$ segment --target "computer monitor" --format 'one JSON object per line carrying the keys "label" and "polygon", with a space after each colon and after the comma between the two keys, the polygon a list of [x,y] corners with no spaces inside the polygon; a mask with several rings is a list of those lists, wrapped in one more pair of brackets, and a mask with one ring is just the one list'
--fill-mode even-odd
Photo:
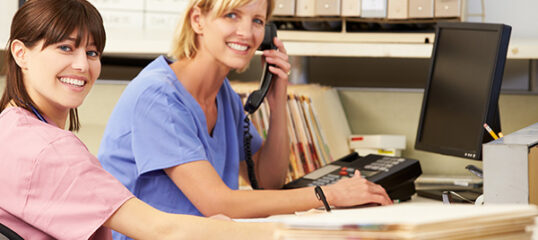
{"label": "computer monitor", "polygon": [[484,130],[484,123],[488,124],[495,133],[500,132],[500,123],[498,107],[498,101],[511,31],[511,27],[501,24],[465,23],[466,22],[452,23],[438,23],[436,30],[436,36],[431,58],[429,77],[425,90],[419,124],[416,139],[415,148],[420,150],[472,159],[481,160],[482,143],[491,141],[492,137]]}

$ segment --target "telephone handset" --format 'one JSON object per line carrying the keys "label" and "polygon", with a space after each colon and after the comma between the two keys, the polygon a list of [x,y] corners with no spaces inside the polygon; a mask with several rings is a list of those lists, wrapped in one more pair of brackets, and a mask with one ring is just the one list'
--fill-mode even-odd
{"label": "telephone handset", "polygon": [[[266,62],[263,67],[263,70],[260,89],[253,92],[248,97],[244,107],[244,110],[250,114],[254,113],[260,106],[268,92],[272,82],[273,74],[269,70],[269,66],[275,66]],[[249,180],[253,189],[260,189],[257,182],[254,169],[254,164],[250,147],[250,143],[252,137],[249,131],[250,127],[250,121],[247,115],[244,120],[244,143],[245,159],[247,167],[247,171]],[[277,26],[273,23],[269,23],[265,25],[265,30],[264,39],[258,50],[278,49],[274,43],[274,39],[277,35]]]}
{"label": "telephone handset", "polygon": [[[254,113],[258,109],[266,95],[271,85],[273,74],[269,70],[269,66],[275,66],[266,62],[263,67],[262,77],[261,82],[260,89],[255,91],[250,94],[245,104],[244,109],[250,114]],[[265,32],[264,39],[258,50],[278,49],[274,43],[274,39],[277,35],[277,28],[274,23],[270,23],[265,25]]]}

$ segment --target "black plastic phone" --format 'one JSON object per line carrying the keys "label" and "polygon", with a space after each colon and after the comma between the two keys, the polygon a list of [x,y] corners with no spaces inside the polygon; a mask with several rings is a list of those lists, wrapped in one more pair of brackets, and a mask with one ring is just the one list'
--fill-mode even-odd
{"label": "black plastic phone", "polygon": [[356,169],[359,170],[361,175],[370,181],[378,184],[384,187],[391,199],[403,201],[409,200],[416,192],[414,182],[422,173],[419,161],[417,160],[399,157],[388,156],[371,154],[360,158],[357,153],[352,153],[344,157],[312,172],[300,178],[285,185],[285,189],[297,188],[311,186],[321,186],[331,184],[343,178],[352,177]]}
{"label": "black plastic phone", "polygon": [[[266,62],[263,67],[262,77],[261,82],[260,89],[255,91],[250,94],[245,104],[244,108],[247,112],[251,114],[255,112],[259,107],[263,101],[271,85],[273,74],[269,70],[269,66],[275,66]],[[264,39],[258,50],[278,49],[274,43],[274,39],[277,35],[277,26],[273,23],[269,23],[265,25],[265,32]]]}
{"label": "black plastic phone", "polygon": [[[253,92],[249,95],[243,109],[250,114],[254,113],[259,108],[271,86],[273,75],[269,70],[269,66],[275,66],[266,62],[264,63],[260,87],[260,89]],[[250,123],[248,115],[244,120],[244,143],[245,159],[247,167],[247,171],[249,180],[253,189],[260,189],[255,174],[254,167],[254,163],[252,159],[252,153],[250,148],[251,136],[249,131]],[[265,25],[265,32],[263,41],[258,49],[259,50],[278,49],[274,43],[274,39],[277,35],[277,26],[273,23],[269,23]]]}

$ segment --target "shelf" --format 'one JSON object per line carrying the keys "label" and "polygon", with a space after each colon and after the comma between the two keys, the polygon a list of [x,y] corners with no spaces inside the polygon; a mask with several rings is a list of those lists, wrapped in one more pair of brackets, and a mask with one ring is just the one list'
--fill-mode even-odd
{"label": "shelf", "polygon": [[[330,32],[286,31],[278,31],[279,37],[283,41],[290,56],[349,57],[426,58],[430,57],[435,37],[433,33],[352,33]],[[139,58],[152,58],[161,54],[168,54],[171,45],[172,33],[163,32],[109,31],[104,55],[111,56],[121,56]],[[532,39],[511,39],[508,54],[508,59],[538,59],[538,40]],[[0,44],[5,47],[5,39]]]}
{"label": "shelf", "polygon": [[361,57],[387,57],[410,58],[428,58],[431,54],[434,37],[434,33],[347,33],[313,32],[279,31],[279,36],[283,41],[287,50],[289,55],[296,56],[306,56]]}
{"label": "shelf", "polygon": [[[434,33],[347,33],[313,32],[283,31],[278,31],[279,37],[283,41],[290,56],[321,56],[378,57],[427,58],[431,55],[432,44],[434,37]],[[128,32],[113,32],[108,34],[108,39],[105,50],[105,55],[124,55],[136,57],[153,56],[161,54],[165,54],[169,51],[172,37],[171,34],[163,32],[144,33]],[[425,44],[426,39],[431,43]],[[127,41],[123,39],[131,39]]]}

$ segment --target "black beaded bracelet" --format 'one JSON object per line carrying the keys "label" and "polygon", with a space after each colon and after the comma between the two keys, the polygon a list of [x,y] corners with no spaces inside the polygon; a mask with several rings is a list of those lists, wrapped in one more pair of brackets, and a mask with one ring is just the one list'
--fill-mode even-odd
{"label": "black beaded bracelet", "polygon": [[315,190],[316,197],[320,200],[321,200],[327,212],[330,212],[331,210],[330,206],[327,201],[323,191],[320,186],[316,186],[314,190]]}

